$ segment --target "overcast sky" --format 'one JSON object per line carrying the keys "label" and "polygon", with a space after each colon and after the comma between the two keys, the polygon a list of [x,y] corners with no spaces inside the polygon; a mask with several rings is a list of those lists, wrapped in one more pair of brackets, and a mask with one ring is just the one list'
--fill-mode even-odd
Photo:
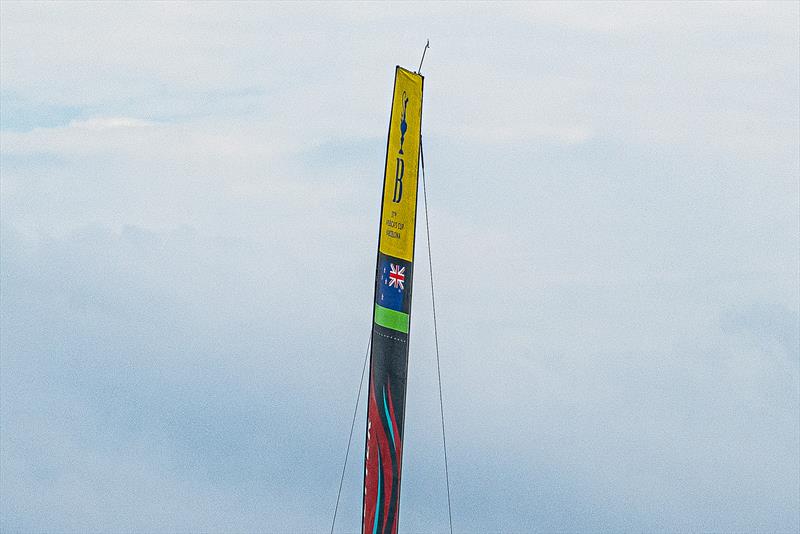
{"label": "overcast sky", "polygon": [[[455,532],[694,531],[796,532],[800,526],[800,205],[800,3],[507,4],[1,3],[0,11],[0,529],[6,532],[325,532],[329,529],[371,318],[377,227],[394,65],[416,69],[427,38],[423,125]],[[408,533],[448,531],[425,241],[418,241],[399,531]],[[355,533],[360,521],[364,412],[361,405],[336,530]]]}

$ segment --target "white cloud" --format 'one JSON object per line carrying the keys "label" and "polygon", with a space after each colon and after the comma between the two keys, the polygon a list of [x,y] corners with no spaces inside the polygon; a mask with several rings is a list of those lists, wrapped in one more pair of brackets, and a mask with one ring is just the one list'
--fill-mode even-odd
{"label": "white cloud", "polygon": [[78,121],[72,121],[68,124],[70,128],[85,129],[99,131],[118,128],[134,128],[148,126],[152,125],[152,122],[134,118],[126,117],[99,117]]}

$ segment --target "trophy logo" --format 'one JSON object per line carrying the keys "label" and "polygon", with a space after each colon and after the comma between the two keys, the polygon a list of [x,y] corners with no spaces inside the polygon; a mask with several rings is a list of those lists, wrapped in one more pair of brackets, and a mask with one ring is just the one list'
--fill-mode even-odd
{"label": "trophy logo", "polygon": [[401,137],[399,154],[404,154],[403,150],[403,146],[405,134],[408,128],[406,120],[406,113],[407,105],[409,100],[405,91],[404,91],[402,96],[403,110],[400,125]]}

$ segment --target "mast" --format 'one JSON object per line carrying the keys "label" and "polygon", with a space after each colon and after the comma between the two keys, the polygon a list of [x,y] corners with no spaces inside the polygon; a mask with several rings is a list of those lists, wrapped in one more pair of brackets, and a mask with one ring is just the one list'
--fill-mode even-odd
{"label": "mast", "polygon": [[423,76],[397,66],[392,100],[383,186],[379,237],[376,267],[368,397],[362,525],[362,534],[395,534],[398,526],[405,404],[407,378],[418,181],[423,83]]}

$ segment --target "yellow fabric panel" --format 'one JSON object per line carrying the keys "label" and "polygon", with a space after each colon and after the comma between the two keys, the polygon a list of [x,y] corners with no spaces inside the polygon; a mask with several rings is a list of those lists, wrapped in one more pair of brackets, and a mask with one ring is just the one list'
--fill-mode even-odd
{"label": "yellow fabric panel", "polygon": [[382,206],[380,244],[379,248],[381,253],[409,261],[413,261],[415,223],[417,199],[417,189],[422,101],[423,77],[397,66],[389,131]]}

